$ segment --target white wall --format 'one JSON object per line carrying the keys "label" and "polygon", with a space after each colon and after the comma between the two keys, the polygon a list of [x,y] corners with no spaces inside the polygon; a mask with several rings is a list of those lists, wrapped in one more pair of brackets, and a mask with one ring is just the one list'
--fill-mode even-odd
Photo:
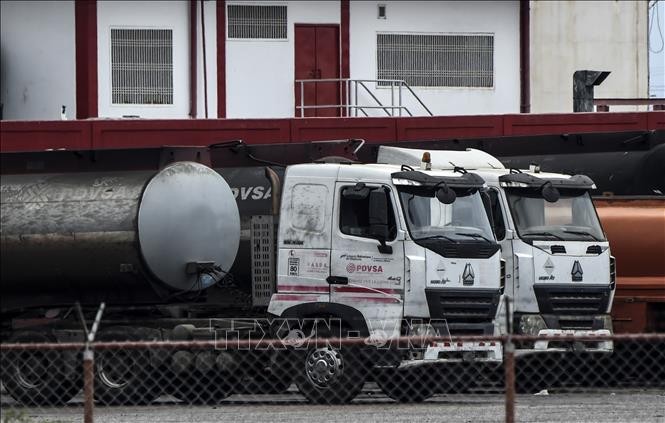
{"label": "white wall", "polygon": [[[595,70],[612,72],[600,86],[595,87],[594,94],[596,98],[645,98],[648,94],[647,33],[647,1],[530,1],[531,15],[531,113],[573,112],[572,76],[575,70]],[[622,109],[612,105],[611,110]]]}
{"label": "white wall", "polygon": [[3,118],[8,120],[12,119],[29,120],[49,120],[60,119],[61,105],[66,105],[67,115],[71,120],[76,117],[75,25],[74,1],[29,1],[22,2],[0,1],[0,100],[3,104]]}
{"label": "white wall", "polygon": [[[137,115],[143,118],[184,118],[189,116],[189,12],[189,1],[99,1],[97,7],[98,45],[98,104],[100,117],[121,117],[125,115]],[[110,29],[122,27],[148,29],[173,29],[173,105],[112,105],[111,98]]]}
{"label": "white wall", "polygon": [[[413,88],[434,115],[486,114],[493,113],[519,113],[519,1],[465,2],[414,1],[350,1],[350,62],[352,79],[377,79],[377,68],[376,33],[381,32],[404,32],[438,34],[467,33],[490,33],[494,35],[494,88],[455,88],[433,87]],[[386,104],[390,104],[390,89],[378,88],[373,91]],[[423,111],[414,101],[407,98],[407,105],[412,112],[422,115]],[[386,4],[386,19],[377,19],[377,4]]]}
{"label": "white wall", "polygon": [[340,1],[286,1],[250,2],[228,1],[227,4],[287,5],[288,27],[287,40],[226,40],[226,78],[227,118],[280,118],[293,117],[295,105],[294,76],[294,23],[319,23],[340,24]]}
{"label": "white wall", "polygon": [[665,1],[662,0],[657,2],[653,1],[649,2],[652,6],[649,10],[649,36],[648,40],[649,44],[649,97],[665,98]]}

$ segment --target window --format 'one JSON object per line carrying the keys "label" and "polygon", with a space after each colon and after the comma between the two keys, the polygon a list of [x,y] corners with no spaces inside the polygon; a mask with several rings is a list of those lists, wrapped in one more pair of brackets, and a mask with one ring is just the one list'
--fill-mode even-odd
{"label": "window", "polygon": [[[493,87],[493,65],[494,39],[493,35],[462,34],[454,35],[394,34],[377,34],[377,53],[378,79],[392,79],[403,80],[411,86],[424,87]],[[378,86],[389,86],[390,82],[382,82]]]}
{"label": "window", "polygon": [[173,40],[172,29],[111,29],[111,64],[112,86],[112,104],[173,104]]}
{"label": "window", "polygon": [[287,39],[287,6],[282,6],[233,5],[228,5],[228,39]]}
{"label": "window", "polygon": [[488,192],[490,199],[490,203],[492,215],[494,229],[497,240],[503,240],[505,237],[506,230],[504,222],[502,208],[500,198],[498,192],[494,189],[490,189]]}
{"label": "window", "polygon": [[[364,198],[348,198],[342,195],[340,202],[340,229],[342,233],[354,236],[370,238],[369,209],[369,195]],[[389,231],[388,240],[394,240],[397,232],[395,216],[389,190],[384,189],[387,198],[388,214],[388,223]],[[342,187],[343,190],[350,187]],[[371,188],[374,189],[382,189],[380,188]]]}

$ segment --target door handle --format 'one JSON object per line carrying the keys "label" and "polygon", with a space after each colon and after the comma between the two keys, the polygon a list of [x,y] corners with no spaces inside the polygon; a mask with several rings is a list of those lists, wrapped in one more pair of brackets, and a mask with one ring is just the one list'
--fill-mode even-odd
{"label": "door handle", "polygon": [[320,69],[316,69],[315,71],[316,73],[316,77],[317,79],[321,79],[321,71]]}
{"label": "door handle", "polygon": [[348,277],[338,276],[327,276],[326,281],[331,285],[347,285],[348,283]]}

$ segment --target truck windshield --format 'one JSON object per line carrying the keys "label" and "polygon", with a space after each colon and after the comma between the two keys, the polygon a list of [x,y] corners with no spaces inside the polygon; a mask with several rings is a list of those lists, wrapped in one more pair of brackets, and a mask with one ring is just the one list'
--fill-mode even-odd
{"label": "truck windshield", "polygon": [[435,189],[430,187],[410,186],[398,186],[399,195],[411,236],[415,240],[439,238],[453,242],[476,241],[483,241],[494,242],[494,237],[478,190],[456,189],[457,199],[451,204],[443,204],[435,196]]}
{"label": "truck windshield", "polygon": [[599,241],[605,240],[596,212],[588,192],[584,190],[567,189],[560,189],[560,198],[555,202],[547,202],[542,196],[538,190],[513,188],[507,190],[507,196],[513,219],[520,237],[526,240],[551,240],[578,241],[582,240]]}

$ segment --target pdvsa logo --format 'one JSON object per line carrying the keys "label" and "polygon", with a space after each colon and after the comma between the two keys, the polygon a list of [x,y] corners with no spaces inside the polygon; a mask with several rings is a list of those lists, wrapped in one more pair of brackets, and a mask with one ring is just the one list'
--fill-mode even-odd
{"label": "pdvsa logo", "polygon": [[383,273],[383,268],[381,265],[377,265],[359,264],[349,263],[346,267],[348,273],[352,273],[356,272],[363,273]]}

